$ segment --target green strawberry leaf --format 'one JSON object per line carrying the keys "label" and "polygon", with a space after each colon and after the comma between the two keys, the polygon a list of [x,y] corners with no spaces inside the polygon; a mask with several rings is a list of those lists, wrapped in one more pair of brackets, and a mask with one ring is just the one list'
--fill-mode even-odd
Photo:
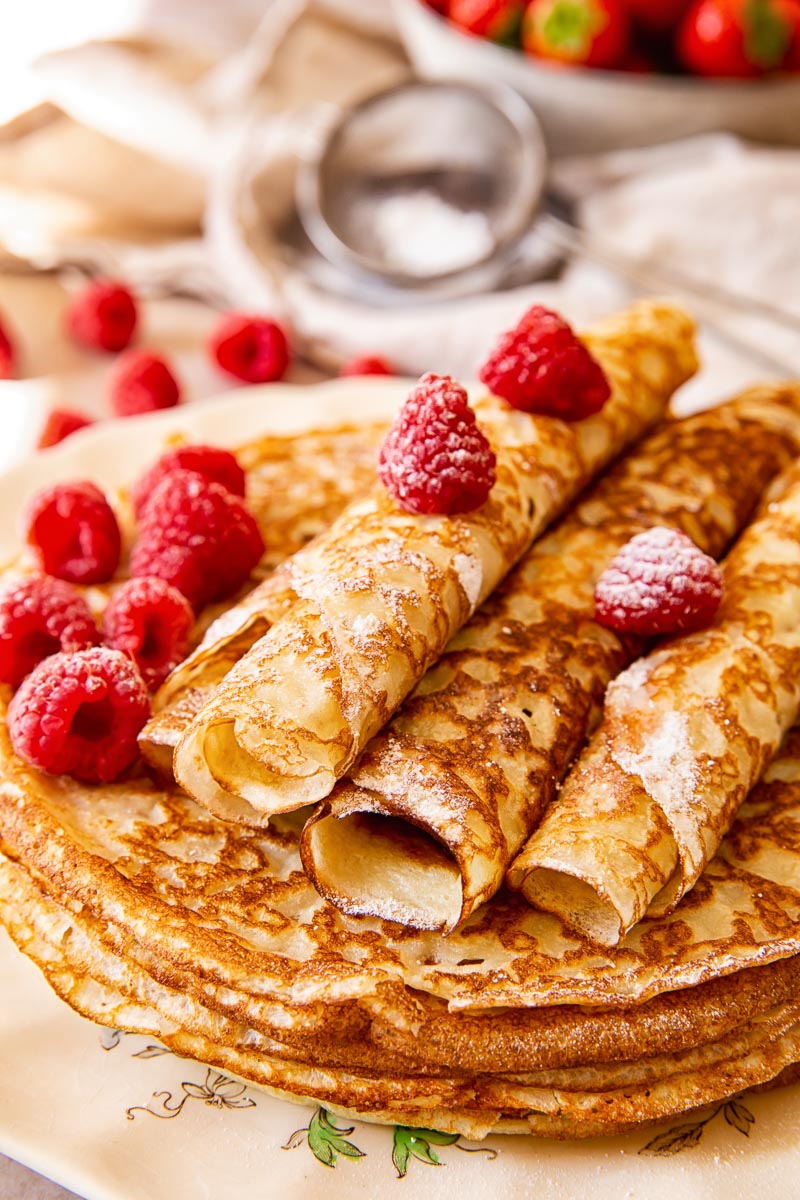
{"label": "green strawberry leaf", "polygon": [[745,46],[747,57],[757,66],[764,70],[771,70],[780,66],[789,48],[792,32],[789,22],[772,5],[771,0],[749,0],[744,11],[744,24]]}
{"label": "green strawberry leaf", "polygon": [[572,57],[579,59],[585,58],[597,33],[603,28],[604,22],[592,0],[556,0],[545,19],[541,28],[546,43],[554,48],[565,51]]}

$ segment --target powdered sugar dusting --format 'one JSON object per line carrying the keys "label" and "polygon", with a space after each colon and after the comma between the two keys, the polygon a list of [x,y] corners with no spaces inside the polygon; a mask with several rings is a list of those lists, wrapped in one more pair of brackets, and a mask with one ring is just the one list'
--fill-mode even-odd
{"label": "powdered sugar dusting", "polygon": [[483,571],[481,561],[473,555],[457,554],[453,561],[453,565],[472,609],[476,607],[480,594],[483,581]]}
{"label": "powdered sugar dusting", "polygon": [[379,618],[373,613],[359,614],[353,620],[351,629],[354,637],[359,638],[364,638],[376,633],[380,629],[381,623]]}
{"label": "powdered sugar dusting", "polygon": [[698,771],[696,757],[690,740],[687,714],[672,709],[662,715],[654,726],[646,733],[638,751],[619,746],[613,751],[613,760],[626,772],[639,777],[646,791],[662,810],[672,825],[672,815],[690,808],[698,782]]}

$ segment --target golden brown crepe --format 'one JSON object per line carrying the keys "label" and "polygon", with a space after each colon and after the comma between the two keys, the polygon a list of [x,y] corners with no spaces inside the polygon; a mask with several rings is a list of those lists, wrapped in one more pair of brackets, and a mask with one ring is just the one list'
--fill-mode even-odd
{"label": "golden brown crepe", "polygon": [[[0,857],[0,916],[17,942],[38,964],[56,991],[80,1012],[104,1024],[154,1035],[180,1054],[188,1054],[291,1099],[308,1099],[385,1123],[416,1122],[479,1137],[488,1132],[535,1132],[543,1135],[581,1137],[613,1133],[723,1099],[742,1088],[771,1080],[800,1056],[800,1002],[796,995],[749,1017],[723,1036],[680,1051],[636,1056],[635,1060],[606,1063],[599,1059],[584,1067],[502,1073],[429,1074],[387,1057],[379,1068],[364,1072],[350,1062],[343,1069],[283,1056],[281,1044],[163,985],[131,961],[108,952],[79,916],[68,914],[39,893],[22,870]],[[691,1010],[691,996],[682,998]]]}
{"label": "golden brown crepe", "polygon": [[511,868],[510,880],[533,903],[560,916],[603,944],[616,945],[647,911],[669,912],[698,879],[734,819],[738,807],[763,772],[798,713],[800,703],[800,463],[787,473],[724,563],[725,598],[709,629],[674,639],[625,671],[608,688],[602,725],[575,766],[542,823]]}
{"label": "golden brown crepe", "polygon": [[198,646],[168,679],[154,699],[154,715],[140,735],[140,747],[146,759],[164,775],[171,777],[174,748],[181,734],[223,676],[295,599],[290,583],[277,567],[321,533],[358,493],[366,492],[373,483],[378,449],[387,426],[374,422],[367,424],[320,429],[293,436],[266,436],[238,449],[237,458],[246,472],[248,505],[258,521],[267,549],[258,570],[270,574],[236,604],[225,607],[211,620]]}
{"label": "golden brown crepe", "polygon": [[231,670],[179,741],[174,762],[176,777],[190,794],[218,815],[256,824],[325,797],[458,630],[547,525],[599,469],[656,421],[672,393],[695,368],[691,320],[668,304],[642,303],[599,327],[587,341],[612,383],[612,397],[599,414],[571,425],[515,411],[491,396],[477,404],[477,415],[497,454],[497,480],[487,502],[474,512],[458,516],[420,516],[402,511],[382,488],[348,510],[290,569],[297,603]]}
{"label": "golden brown crepe", "polygon": [[656,524],[680,528],[717,558],[751,515],[765,485],[800,452],[800,388],[757,388],[722,407],[664,427],[618,464],[528,556],[457,636],[386,728],[368,745],[360,761],[307,822],[300,846],[305,870],[321,892],[346,913],[369,913],[421,928],[451,930],[499,889],[509,864],[538,823],[560,781],[599,716],[607,683],[645,649],[642,639],[618,636],[593,621],[595,582],[617,550],[635,534]]}

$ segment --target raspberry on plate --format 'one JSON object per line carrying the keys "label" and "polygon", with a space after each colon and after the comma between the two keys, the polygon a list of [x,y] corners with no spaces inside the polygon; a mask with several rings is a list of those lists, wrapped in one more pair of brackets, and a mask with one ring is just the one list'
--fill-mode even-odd
{"label": "raspberry on plate", "polygon": [[141,476],[132,489],[131,500],[138,519],[156,487],[165,476],[178,469],[190,470],[208,481],[217,483],[233,494],[244,497],[246,487],[245,473],[232,453],[219,448],[198,444],[181,446],[165,453]]}
{"label": "raspberry on plate", "polygon": [[91,419],[73,410],[61,409],[56,408],[51,410],[38,440],[37,447],[43,449],[56,445],[77,431],[94,423]]}
{"label": "raspberry on plate", "polygon": [[194,620],[192,608],[181,593],[160,578],[144,577],[128,580],[112,596],[103,615],[103,635],[107,645],[128,655],[136,662],[142,677],[149,690],[155,690],[186,655],[189,647],[189,636]]}
{"label": "raspberry on plate", "polygon": [[14,344],[9,334],[2,323],[0,321],[0,380],[4,380],[13,378],[15,372],[16,360],[16,352]]}
{"label": "raspberry on plate", "polygon": [[566,322],[556,313],[537,305],[528,310],[514,329],[502,335],[494,350],[480,370],[479,377],[484,384],[513,407],[528,412],[556,417],[568,421],[580,420],[601,410],[612,392],[602,368]]}
{"label": "raspberry on plate", "polygon": [[381,356],[364,355],[356,357],[347,362],[340,370],[340,377],[367,376],[392,376],[396,374],[394,367],[387,359]]}
{"label": "raspberry on plate", "polygon": [[69,583],[44,575],[35,575],[20,579],[6,586],[0,593],[0,682],[16,687],[45,658],[60,651],[72,652],[93,646],[100,640],[93,615],[81,594]]}
{"label": "raspberry on plate", "polygon": [[67,313],[67,327],[74,340],[90,348],[113,352],[119,351],[128,346],[136,330],[138,315],[136,300],[130,289],[120,282],[109,279],[97,279],[87,284],[71,298]]}
{"label": "raspberry on plate", "polygon": [[120,559],[121,535],[115,515],[105,496],[92,482],[77,481],[72,483],[54,485],[41,490],[34,495],[26,510],[23,524],[26,541],[32,548],[41,568],[46,574],[75,583],[90,584],[106,582],[114,575]]}
{"label": "raspberry on plate", "polygon": [[179,383],[165,359],[151,351],[143,349],[132,349],[123,354],[116,364],[110,382],[110,401],[113,412],[120,417],[137,415],[173,407],[179,404],[181,395]]}
{"label": "raspberry on plate", "polygon": [[268,318],[235,313],[224,315],[210,336],[209,347],[211,356],[222,370],[236,378],[249,383],[262,383],[279,381],[285,375],[290,359],[290,348],[286,334],[278,323]]}
{"label": "raspberry on plate", "polygon": [[466,390],[450,377],[428,373],[422,377],[403,405],[385,439],[380,452],[378,474],[385,487],[406,512],[454,514],[473,510],[485,502],[495,481],[496,458],[469,405]]}
{"label": "raspberry on plate", "polygon": [[245,582],[264,551],[264,544],[257,524],[241,499],[220,486],[191,471],[175,470],[160,481],[142,515],[138,539],[131,553],[131,573],[135,576],[157,576],[179,590],[197,612],[207,603],[230,596]]}
{"label": "raspberry on plate", "polygon": [[88,783],[109,782],[117,778],[138,756],[137,736],[149,717],[149,702],[144,684],[132,660],[118,651],[101,646],[72,653],[58,653],[41,662],[24,681],[10,703],[8,711],[8,728],[13,749],[18,756],[41,770],[55,775],[66,774]]}
{"label": "raspberry on plate", "polygon": [[598,580],[595,592],[595,614],[598,622],[619,632],[651,636],[702,629],[710,624],[721,602],[723,590],[722,574],[715,560],[706,554],[684,533],[667,527],[657,526],[634,536],[620,550]]}

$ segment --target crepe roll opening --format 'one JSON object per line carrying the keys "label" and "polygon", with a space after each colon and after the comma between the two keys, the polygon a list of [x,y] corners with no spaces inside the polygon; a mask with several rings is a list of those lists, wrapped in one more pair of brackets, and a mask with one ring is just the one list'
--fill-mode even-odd
{"label": "crepe roll opening", "polygon": [[343,816],[323,816],[310,822],[304,832],[301,849],[305,868],[318,890],[340,910],[353,915],[371,915],[421,929],[450,930],[456,925],[461,915],[463,900],[461,875],[455,860],[445,847],[422,829],[402,819],[373,813],[358,812]]}
{"label": "crepe roll opening", "polygon": [[[204,735],[204,755],[210,773],[217,784],[232,796],[241,798],[260,810],[266,810],[265,795],[269,796],[269,811],[276,813],[290,810],[320,800],[329,793],[335,781],[335,775],[323,764],[316,763],[312,757],[302,764],[292,764],[292,773],[284,775],[272,770],[252,756],[240,743],[236,735],[236,725],[234,719],[210,725]],[[281,795],[285,795],[285,804],[281,803]]]}
{"label": "crepe roll opening", "polygon": [[562,917],[568,912],[568,923],[580,933],[599,943],[609,946],[617,945],[621,939],[623,932],[620,916],[611,903],[601,897],[594,887],[583,880],[551,868],[542,867],[531,871],[522,883],[520,889],[529,903],[546,912],[551,912]]}

